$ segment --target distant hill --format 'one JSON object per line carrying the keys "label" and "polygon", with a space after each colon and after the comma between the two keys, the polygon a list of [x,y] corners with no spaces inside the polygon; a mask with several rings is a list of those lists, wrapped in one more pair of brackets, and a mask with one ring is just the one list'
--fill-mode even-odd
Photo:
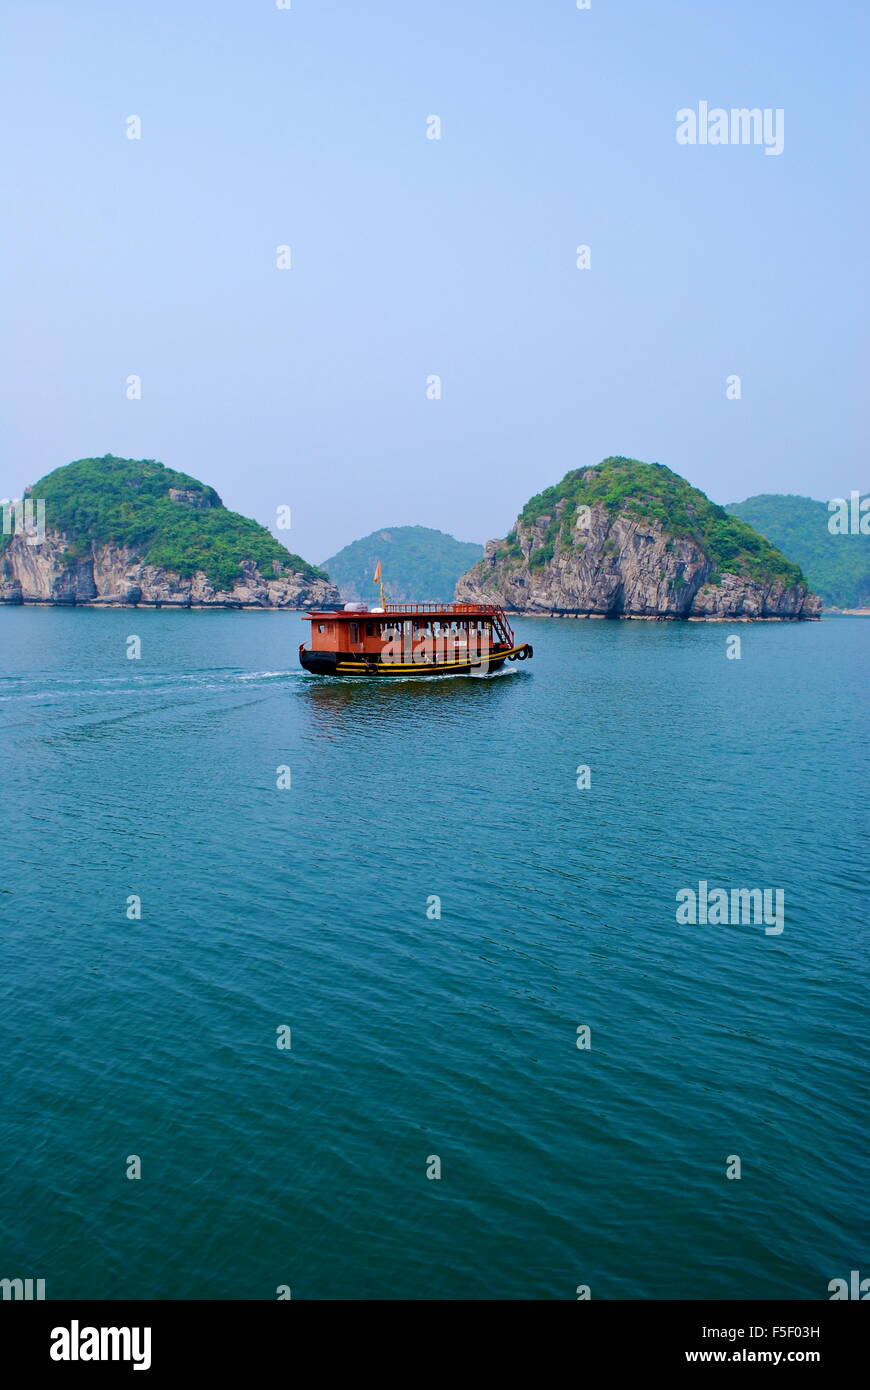
{"label": "distant hill", "polygon": [[808,591],[801,569],[746,523],[733,516],[666,466],[613,456],[592,467],[578,468],[528,501],[506,539],[488,542],[483,559],[459,580],[455,594],[459,601],[499,603],[512,611],[648,618],[816,618],[821,605]]}
{"label": "distant hill", "polygon": [[825,502],[798,495],[763,494],[726,506],[728,512],[746,522],[772,542],[787,558],[800,565],[810,585],[828,607],[870,607],[870,535],[832,535],[828,529],[830,515]]}
{"label": "distant hill", "polygon": [[0,602],[172,604],[179,606],[234,606],[303,607],[312,602],[336,600],[338,595],[325,573],[288,551],[262,524],[227,509],[214,488],[154,460],[134,460],[108,456],[75,461],[49,473],[27,491],[45,505],[45,537],[35,546],[22,534],[0,536]]}
{"label": "distant hill", "polygon": [[456,581],[465,571],[483,556],[483,545],[471,542],[462,542],[443,532],[421,526],[402,526],[379,530],[346,546],[323,564],[345,600],[375,600],[378,594],[371,580],[377,563],[381,562],[385,590],[389,599],[396,601],[452,601]]}

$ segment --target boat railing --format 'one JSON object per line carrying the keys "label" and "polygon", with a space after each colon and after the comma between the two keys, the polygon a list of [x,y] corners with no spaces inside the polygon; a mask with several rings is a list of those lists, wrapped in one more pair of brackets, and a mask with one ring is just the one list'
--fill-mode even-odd
{"label": "boat railing", "polygon": [[428,602],[424,603],[386,603],[384,612],[460,614],[476,613],[492,614],[502,612],[496,605]]}
{"label": "boat railing", "polygon": [[467,604],[457,603],[449,604],[427,603],[387,603],[383,611],[388,614],[419,614],[424,615],[465,616],[470,614],[492,618],[494,628],[501,639],[510,645],[514,644],[514,633],[500,606],[487,604]]}

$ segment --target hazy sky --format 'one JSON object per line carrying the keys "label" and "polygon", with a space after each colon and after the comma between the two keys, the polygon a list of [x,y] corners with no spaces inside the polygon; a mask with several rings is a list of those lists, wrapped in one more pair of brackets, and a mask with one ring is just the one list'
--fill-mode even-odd
{"label": "hazy sky", "polygon": [[[4,431],[0,495],[18,495],[23,485],[77,456],[153,457],[215,485],[227,504],[273,526],[279,505],[292,506],[294,527],[279,538],[315,562],[378,526],[421,523],[476,541],[505,534],[524,500],[571,469],[616,453],[666,463],[722,503],[767,490],[831,497],[870,484],[865,449],[866,341],[860,333],[868,248],[866,107],[858,96],[867,58],[863,0],[593,0],[588,12],[567,0],[296,0],[284,11],[272,0],[4,0],[0,91],[4,129]],[[756,146],[678,145],[675,112],[698,106],[783,108],[785,141],[780,156]],[[441,375],[443,399],[426,399],[428,375]],[[728,375],[740,374],[742,399],[725,399]],[[142,400],[126,399],[128,375],[141,376]],[[591,246],[591,269],[576,269],[577,245]],[[442,139],[426,139],[428,116],[441,117]],[[291,246],[292,269],[276,268],[279,245]],[[128,116],[141,117],[141,140],[127,139]]]}

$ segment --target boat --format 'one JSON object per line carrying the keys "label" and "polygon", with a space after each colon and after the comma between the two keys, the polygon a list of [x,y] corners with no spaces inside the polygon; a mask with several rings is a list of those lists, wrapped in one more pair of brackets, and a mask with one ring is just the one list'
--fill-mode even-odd
{"label": "boat", "polygon": [[495,605],[452,603],[386,603],[381,566],[378,560],[372,579],[380,594],[379,607],[355,601],[311,610],[304,616],[311,624],[311,645],[299,644],[299,659],[303,668],[316,675],[376,677],[406,676],[489,675],[499,671],[507,661],[523,661],[534,656],[531,644],[517,642],[503,609]]}
{"label": "boat", "polygon": [[379,589],[380,605],[373,607],[359,601],[309,610],[305,617],[311,624],[311,644],[298,647],[301,666],[316,675],[376,677],[407,676],[488,675],[499,671],[507,661],[523,661],[534,656],[530,643],[518,644],[503,609],[495,605],[424,603],[387,603],[380,561],[376,563],[372,583]]}
{"label": "boat", "polygon": [[523,661],[534,656],[530,643],[518,643],[503,610],[499,606],[478,604],[396,603],[370,608],[362,603],[348,603],[342,608],[311,609],[304,617],[311,623],[311,646],[299,645],[299,660],[304,669],[316,675],[377,677],[466,675],[481,676],[498,672],[507,661]]}

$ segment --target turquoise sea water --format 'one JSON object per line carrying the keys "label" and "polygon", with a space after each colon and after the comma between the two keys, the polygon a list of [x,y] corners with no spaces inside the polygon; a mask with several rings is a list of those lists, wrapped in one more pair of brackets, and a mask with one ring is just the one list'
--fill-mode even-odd
{"label": "turquoise sea water", "polygon": [[[45,1277],[47,1298],[273,1298],[287,1284],[294,1299],[570,1299],[584,1283],[594,1298],[828,1298],[827,1281],[870,1266],[866,1224],[867,972],[861,934],[868,890],[865,850],[868,774],[865,674],[870,622],[842,617],[817,624],[694,625],[518,620],[536,659],[493,679],[343,683],[304,676],[295,659],[304,624],[293,614],[0,609],[3,818],[0,1165],[0,1277]],[[783,889],[786,927],[677,925],[676,892],[699,884]],[[725,658],[730,634],[742,638],[742,659]],[[141,660],[126,658],[128,635],[142,638]],[[127,919],[128,896],[141,896],[142,920]],[[141,1180],[126,1178],[128,1155],[141,1157]],[[290,1050],[275,1046],[281,1024],[293,1030]],[[741,1179],[725,1178],[730,1155],[741,1158]],[[591,1027],[591,1050],[576,1047],[580,1025]],[[591,788],[577,789],[579,765],[591,767]],[[426,1178],[431,1155],[441,1158],[441,1180]]]}

